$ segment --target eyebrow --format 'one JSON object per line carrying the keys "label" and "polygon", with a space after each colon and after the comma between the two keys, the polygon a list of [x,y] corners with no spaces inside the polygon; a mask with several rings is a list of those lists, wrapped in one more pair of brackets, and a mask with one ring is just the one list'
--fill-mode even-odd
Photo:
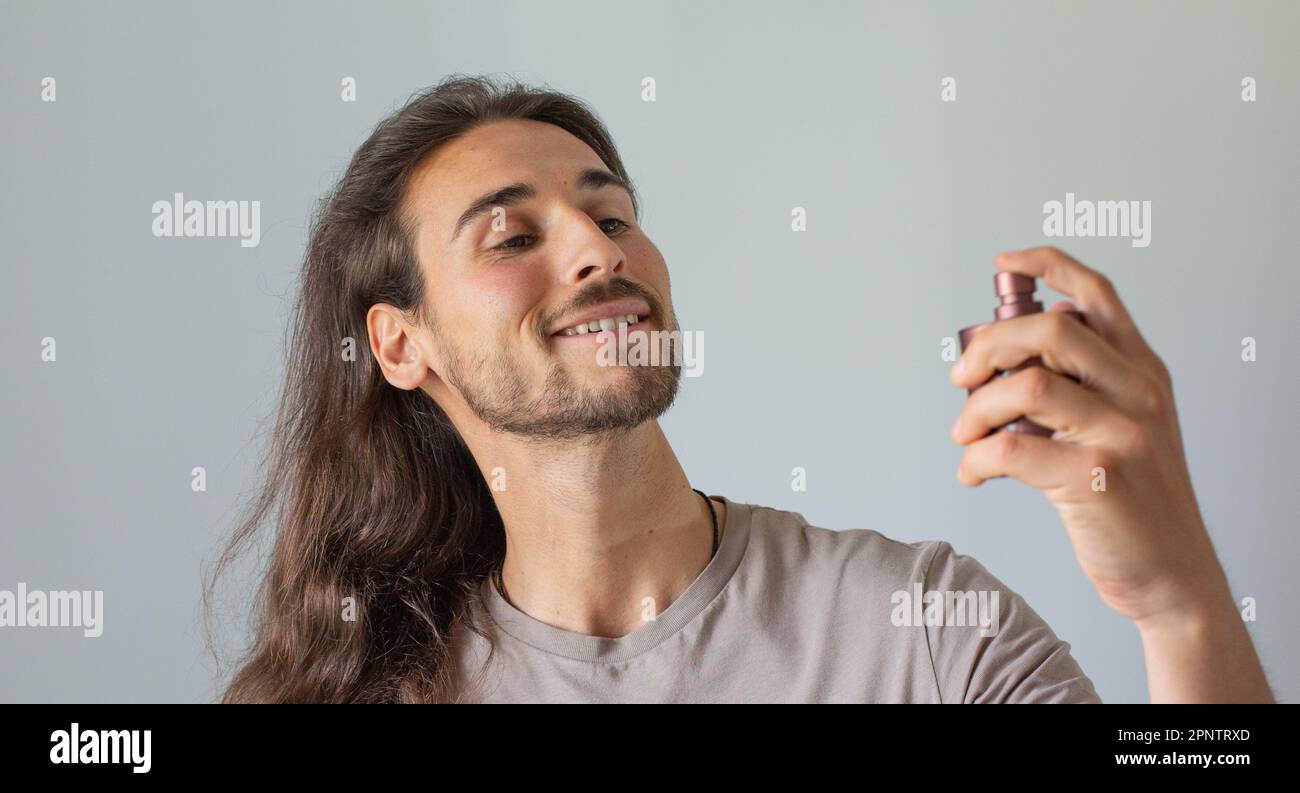
{"label": "eyebrow", "polygon": [[[486,194],[478,198],[462,214],[455,225],[449,241],[454,241],[464,230],[480,216],[490,211],[497,206],[508,207],[536,197],[536,189],[530,184],[521,182],[512,184]],[[594,168],[583,170],[577,181],[577,189],[591,191],[597,190],[612,186],[625,190],[630,197],[632,192],[629,184],[621,177],[611,172]]]}

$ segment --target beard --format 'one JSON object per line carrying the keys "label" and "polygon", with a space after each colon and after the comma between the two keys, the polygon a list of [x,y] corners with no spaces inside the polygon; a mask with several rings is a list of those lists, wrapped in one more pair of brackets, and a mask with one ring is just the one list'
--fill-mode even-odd
{"label": "beard", "polygon": [[[529,370],[504,349],[473,354],[447,349],[444,353],[447,382],[458,391],[472,412],[492,430],[543,440],[573,440],[586,437],[594,441],[605,435],[634,428],[665,413],[676,399],[681,373],[680,361],[671,356],[659,365],[617,367],[626,371],[619,381],[596,386],[579,383],[561,361],[553,361],[539,395],[530,396],[529,384],[523,373]],[[664,315],[653,304],[655,317]],[[672,329],[676,329],[675,319],[670,320]]]}

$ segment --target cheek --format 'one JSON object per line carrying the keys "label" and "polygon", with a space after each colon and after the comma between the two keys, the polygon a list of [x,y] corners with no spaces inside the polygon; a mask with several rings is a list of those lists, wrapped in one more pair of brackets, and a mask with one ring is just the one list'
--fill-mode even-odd
{"label": "cheek", "polygon": [[631,263],[633,276],[646,283],[654,289],[664,298],[668,298],[669,278],[668,270],[665,260],[656,246],[647,237],[638,240],[634,248],[627,251],[629,262]]}
{"label": "cheek", "polygon": [[539,276],[539,268],[512,268],[505,265],[490,267],[479,277],[471,281],[463,282],[452,299],[456,304],[453,310],[462,320],[462,327],[477,329],[479,333],[488,334],[504,333],[517,334],[521,324],[536,320],[528,313],[540,302],[545,286]]}

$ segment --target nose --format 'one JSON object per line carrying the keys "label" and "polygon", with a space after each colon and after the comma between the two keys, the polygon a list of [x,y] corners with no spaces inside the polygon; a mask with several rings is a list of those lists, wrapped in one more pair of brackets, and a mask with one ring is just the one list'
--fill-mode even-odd
{"label": "nose", "polygon": [[573,209],[565,220],[564,243],[559,250],[563,252],[560,259],[561,279],[565,284],[574,285],[594,277],[609,277],[622,272],[625,266],[625,256],[622,250],[599,226],[598,222],[581,210]]}

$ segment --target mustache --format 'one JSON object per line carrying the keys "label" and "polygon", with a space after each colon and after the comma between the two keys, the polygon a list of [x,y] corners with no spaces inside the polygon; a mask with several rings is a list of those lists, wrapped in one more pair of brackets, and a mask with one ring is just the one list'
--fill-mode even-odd
{"label": "mustache", "polygon": [[650,308],[652,316],[662,321],[663,316],[660,302],[650,290],[628,279],[621,277],[597,283],[581,292],[564,306],[542,322],[537,329],[538,340],[545,340],[548,330],[557,319],[589,307],[598,305],[622,298],[635,297],[644,300]]}

